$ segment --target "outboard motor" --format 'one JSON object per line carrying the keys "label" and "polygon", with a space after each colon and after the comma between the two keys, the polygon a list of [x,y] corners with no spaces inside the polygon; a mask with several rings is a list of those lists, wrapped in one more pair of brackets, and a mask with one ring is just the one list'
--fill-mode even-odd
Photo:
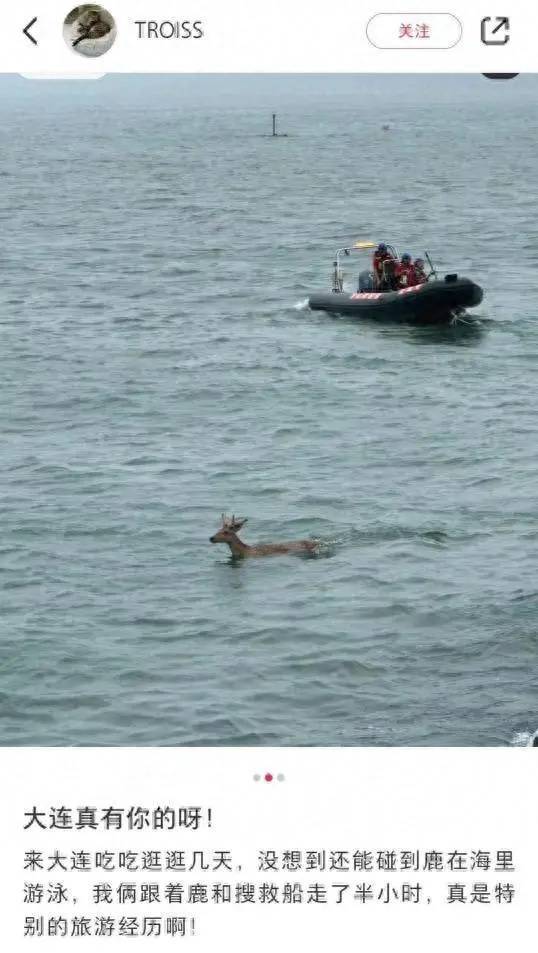
{"label": "outboard motor", "polygon": [[358,279],[358,292],[369,292],[375,290],[374,277],[373,273],[368,270],[364,270],[359,274]]}

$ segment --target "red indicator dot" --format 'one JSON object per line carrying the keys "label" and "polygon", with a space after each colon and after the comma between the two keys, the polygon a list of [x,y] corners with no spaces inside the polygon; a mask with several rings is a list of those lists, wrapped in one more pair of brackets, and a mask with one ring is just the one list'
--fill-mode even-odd
{"label": "red indicator dot", "polygon": [[266,782],[270,782],[273,780],[273,776],[271,773],[267,773],[265,776],[265,780]]}

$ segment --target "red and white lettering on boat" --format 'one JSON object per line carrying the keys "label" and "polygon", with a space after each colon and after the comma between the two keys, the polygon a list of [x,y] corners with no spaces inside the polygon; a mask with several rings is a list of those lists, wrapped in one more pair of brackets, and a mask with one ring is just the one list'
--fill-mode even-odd
{"label": "red and white lettering on boat", "polygon": [[382,295],[381,293],[367,292],[356,292],[351,295],[351,300],[375,300],[379,299]]}
{"label": "red and white lettering on boat", "polygon": [[398,291],[398,294],[402,295],[405,294],[412,292],[421,290],[423,287],[423,285],[417,285],[419,286],[414,286],[406,287]]}

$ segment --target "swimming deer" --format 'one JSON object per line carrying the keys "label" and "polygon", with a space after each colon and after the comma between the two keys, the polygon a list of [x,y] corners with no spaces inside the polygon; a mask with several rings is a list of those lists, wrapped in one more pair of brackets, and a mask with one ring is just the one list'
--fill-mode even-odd
{"label": "swimming deer", "polygon": [[296,553],[316,553],[319,547],[319,541],[313,540],[302,540],[278,544],[267,544],[249,545],[240,540],[237,533],[246,523],[248,519],[238,519],[234,516],[230,519],[222,513],[222,524],[220,530],[210,538],[210,543],[226,543],[229,547],[234,558],[239,558]]}

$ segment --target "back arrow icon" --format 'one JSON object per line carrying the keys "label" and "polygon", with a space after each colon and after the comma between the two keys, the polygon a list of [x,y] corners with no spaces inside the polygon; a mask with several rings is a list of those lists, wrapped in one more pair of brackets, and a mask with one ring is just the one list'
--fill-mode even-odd
{"label": "back arrow icon", "polygon": [[38,45],[37,40],[33,37],[29,31],[34,25],[37,21],[38,17],[34,17],[31,21],[22,31],[27,37],[34,45]]}

